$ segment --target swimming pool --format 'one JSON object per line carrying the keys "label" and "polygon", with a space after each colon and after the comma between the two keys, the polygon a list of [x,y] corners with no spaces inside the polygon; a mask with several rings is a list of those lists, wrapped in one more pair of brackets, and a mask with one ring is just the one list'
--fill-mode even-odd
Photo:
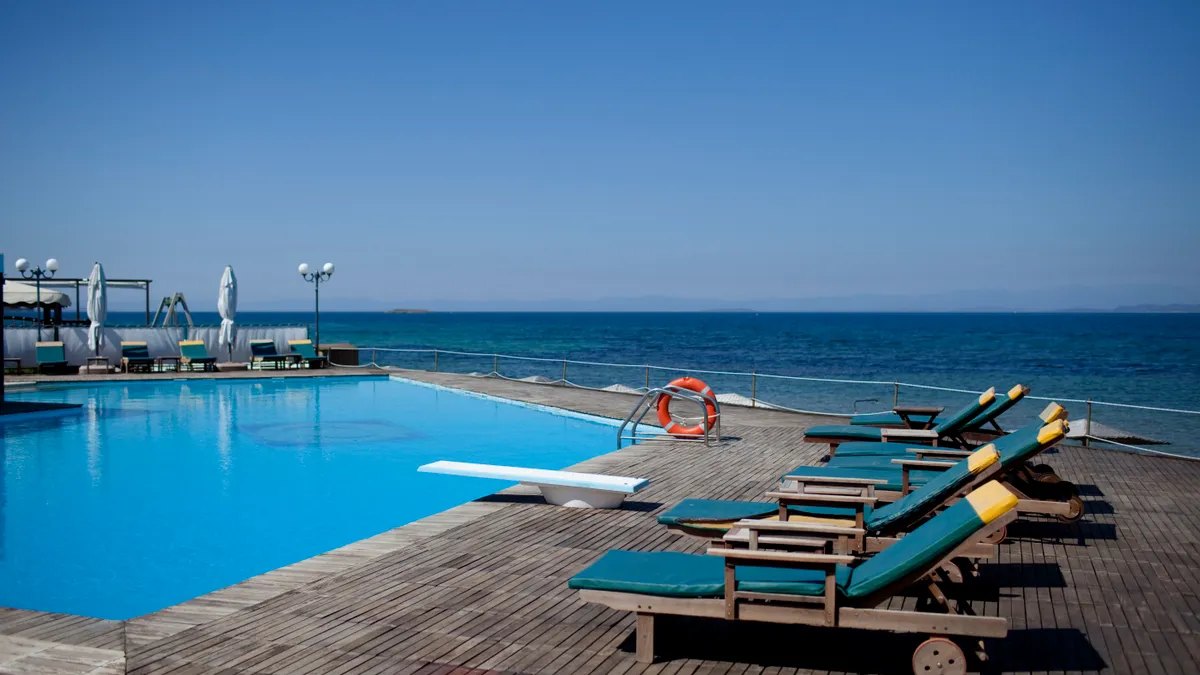
{"label": "swimming pool", "polygon": [[9,395],[13,399],[85,404],[82,413],[0,425],[0,606],[118,619],[142,615],[367,537],[502,489],[511,483],[416,472],[418,465],[443,459],[559,469],[615,449],[615,428],[598,421],[386,378],[333,377],[248,380],[165,381],[58,387]]}

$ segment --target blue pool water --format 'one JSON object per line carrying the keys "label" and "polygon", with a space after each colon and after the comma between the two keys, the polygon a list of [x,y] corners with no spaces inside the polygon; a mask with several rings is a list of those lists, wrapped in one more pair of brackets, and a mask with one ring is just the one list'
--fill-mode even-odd
{"label": "blue pool water", "polygon": [[13,399],[85,404],[81,414],[0,425],[0,605],[120,620],[142,615],[384,531],[504,488],[505,482],[417,473],[418,465],[441,459],[558,469],[615,449],[615,429],[608,425],[458,393],[378,378],[322,378],[278,380],[128,383],[54,389],[11,395]]}

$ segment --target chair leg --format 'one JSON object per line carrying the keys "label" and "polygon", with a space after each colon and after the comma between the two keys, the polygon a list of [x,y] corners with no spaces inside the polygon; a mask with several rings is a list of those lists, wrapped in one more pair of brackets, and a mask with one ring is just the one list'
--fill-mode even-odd
{"label": "chair leg", "polygon": [[655,616],[651,614],[637,613],[636,641],[636,658],[637,662],[646,664],[653,663],[654,659],[654,622]]}

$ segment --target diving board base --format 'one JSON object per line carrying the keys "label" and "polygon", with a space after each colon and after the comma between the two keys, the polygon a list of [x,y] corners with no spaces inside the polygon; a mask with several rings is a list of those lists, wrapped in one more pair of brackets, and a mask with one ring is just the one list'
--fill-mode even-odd
{"label": "diving board base", "polygon": [[573,508],[613,509],[620,508],[625,498],[625,493],[604,490],[523,482],[521,484],[538,487],[548,504]]}

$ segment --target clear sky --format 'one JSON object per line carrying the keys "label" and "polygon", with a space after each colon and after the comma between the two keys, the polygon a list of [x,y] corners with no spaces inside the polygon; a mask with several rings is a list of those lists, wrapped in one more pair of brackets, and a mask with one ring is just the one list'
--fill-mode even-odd
{"label": "clear sky", "polygon": [[294,269],[299,262],[338,264],[327,298],[483,300],[665,295],[727,299],[974,290],[1001,283],[1022,290],[1070,286],[1200,286],[1200,2],[1124,2],[517,2],[0,2],[0,248],[9,259],[58,257],[64,274],[83,276],[98,259],[111,277],[152,277],[159,292],[185,291],[199,309],[211,309],[223,265],[236,266],[244,304],[309,296]]}

